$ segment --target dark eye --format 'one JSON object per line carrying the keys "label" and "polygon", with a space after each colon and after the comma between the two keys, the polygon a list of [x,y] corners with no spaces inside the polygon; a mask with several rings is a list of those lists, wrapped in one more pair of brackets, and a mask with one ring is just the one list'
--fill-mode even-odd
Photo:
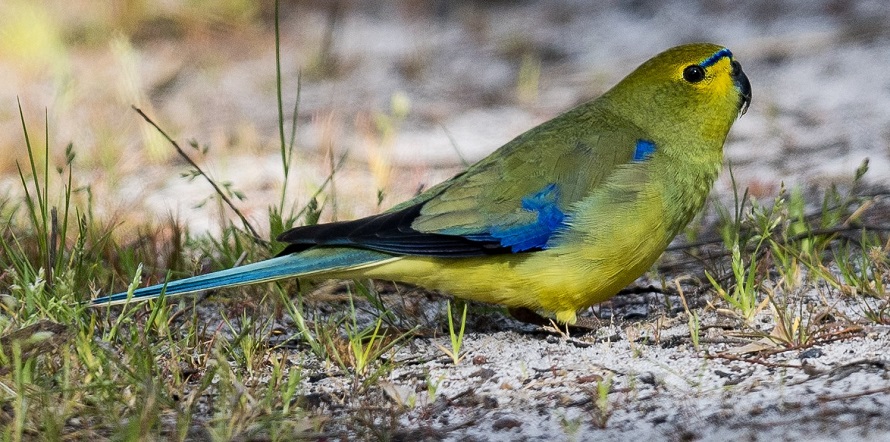
{"label": "dark eye", "polygon": [[705,73],[704,68],[698,65],[690,65],[684,69],[683,74],[683,78],[687,81],[691,83],[696,83],[702,81],[705,77]]}

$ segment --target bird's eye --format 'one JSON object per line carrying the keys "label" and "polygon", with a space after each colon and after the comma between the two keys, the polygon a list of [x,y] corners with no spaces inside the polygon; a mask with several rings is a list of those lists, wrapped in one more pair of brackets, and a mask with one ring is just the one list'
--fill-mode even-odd
{"label": "bird's eye", "polygon": [[704,68],[698,65],[690,65],[684,69],[683,74],[683,78],[690,83],[696,83],[702,81],[705,77],[705,73]]}

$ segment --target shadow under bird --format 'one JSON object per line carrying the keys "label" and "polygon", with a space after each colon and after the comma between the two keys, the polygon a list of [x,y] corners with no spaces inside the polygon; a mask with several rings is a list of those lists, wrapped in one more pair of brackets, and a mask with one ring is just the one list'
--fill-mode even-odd
{"label": "shadow under bird", "polygon": [[722,166],[724,142],[733,122],[747,110],[751,100],[751,84],[729,49],[717,45],[701,43],[673,47],[645,62],[606,93],[524,133],[458,175],[381,214],[356,220],[293,228],[277,238],[290,245],[276,257],[248,265],[134,290],[92,300],[93,307],[114,304],[288,278],[324,279],[337,278],[369,278],[405,282],[431,289],[440,289],[462,298],[552,314],[562,323],[575,323],[577,311],[609,298],[644,273],[702,207]]}

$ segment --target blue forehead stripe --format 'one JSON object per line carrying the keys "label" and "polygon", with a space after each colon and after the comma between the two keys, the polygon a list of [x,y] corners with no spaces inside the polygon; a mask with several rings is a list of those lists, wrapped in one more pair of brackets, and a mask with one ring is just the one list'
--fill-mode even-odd
{"label": "blue forehead stripe", "polygon": [[700,67],[706,68],[714,64],[718,61],[724,57],[732,58],[732,54],[730,50],[726,48],[722,48],[711,56],[700,63]]}

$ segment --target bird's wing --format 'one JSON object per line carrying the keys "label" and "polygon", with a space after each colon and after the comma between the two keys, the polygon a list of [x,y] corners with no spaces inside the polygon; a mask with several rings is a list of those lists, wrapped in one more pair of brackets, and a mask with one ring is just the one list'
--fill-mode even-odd
{"label": "bird's wing", "polygon": [[277,240],[291,244],[282,254],[301,251],[318,245],[351,246],[402,255],[460,257],[539,250],[546,248],[553,237],[569,220],[571,206],[595,190],[618,165],[643,160],[652,151],[641,131],[635,128],[587,128],[582,114],[573,118],[558,118],[518,137],[461,174],[382,214],[355,220],[294,228],[280,235]]}

